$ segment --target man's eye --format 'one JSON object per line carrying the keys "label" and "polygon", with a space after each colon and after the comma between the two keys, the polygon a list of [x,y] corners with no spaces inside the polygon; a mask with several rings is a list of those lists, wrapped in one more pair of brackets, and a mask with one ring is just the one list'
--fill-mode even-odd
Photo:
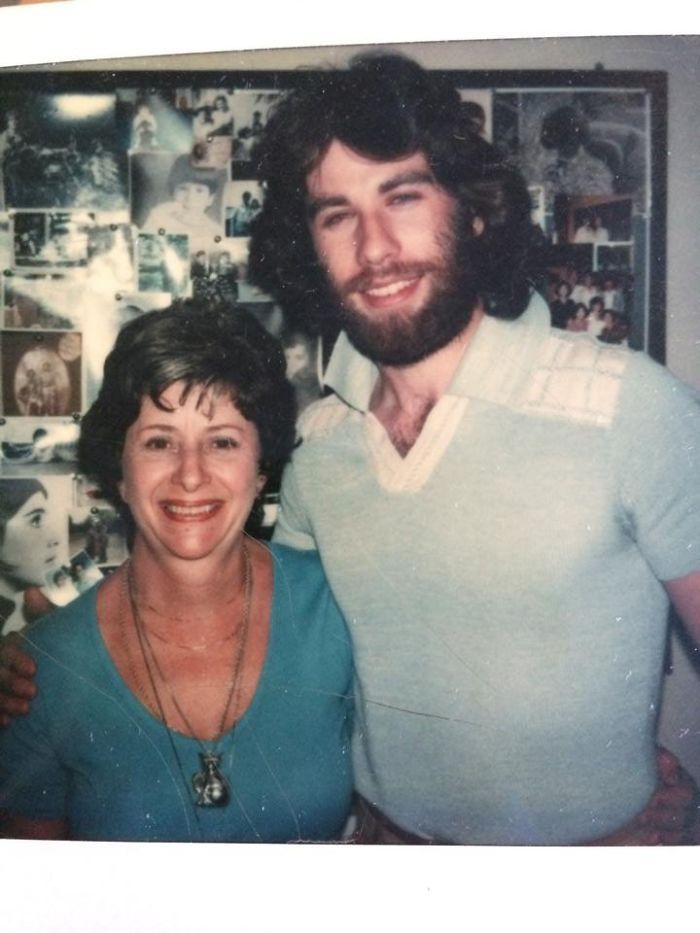
{"label": "man's eye", "polygon": [[393,205],[400,205],[421,200],[422,196],[419,192],[411,191],[406,192],[399,192],[395,194],[390,198],[389,203]]}
{"label": "man's eye", "polygon": [[338,213],[327,214],[322,217],[321,224],[322,229],[332,229],[338,226],[351,215],[347,212],[336,212]]}

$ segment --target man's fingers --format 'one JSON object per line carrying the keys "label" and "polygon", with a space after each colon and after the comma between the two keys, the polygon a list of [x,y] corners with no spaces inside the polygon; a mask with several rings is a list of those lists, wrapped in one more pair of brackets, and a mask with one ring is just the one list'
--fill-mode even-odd
{"label": "man's fingers", "polygon": [[683,778],[689,778],[682,768],[678,759],[671,752],[664,748],[659,746],[657,749],[657,767],[659,775],[664,784],[669,785],[673,785],[679,782]]}
{"label": "man's fingers", "polygon": [[0,684],[7,682],[8,676],[13,675],[32,678],[36,672],[36,665],[33,659],[26,651],[26,645],[20,636],[15,633],[11,633],[0,641]]}
{"label": "man's fingers", "polygon": [[17,716],[26,715],[30,708],[30,704],[27,700],[5,694],[0,692],[0,725],[7,726],[12,718]]}

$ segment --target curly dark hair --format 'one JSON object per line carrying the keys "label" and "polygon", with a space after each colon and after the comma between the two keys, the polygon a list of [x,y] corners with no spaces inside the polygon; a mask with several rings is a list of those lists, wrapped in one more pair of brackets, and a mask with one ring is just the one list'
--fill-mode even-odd
{"label": "curly dark hair", "polygon": [[[97,398],[82,420],[78,456],[80,470],[96,479],[105,498],[116,506],[126,520],[128,537],[133,538],[133,520],[117,489],[122,475],[121,459],[127,431],[138,417],[143,398],[148,395],[158,407],[164,408],[160,395],[172,384],[179,381],[184,383],[183,401],[191,390],[212,388],[228,393],[241,414],[256,426],[260,441],[262,474],[277,478],[294,445],[296,409],[294,391],[285,374],[285,358],[281,346],[252,315],[242,309],[221,305],[213,308],[189,299],[177,301],[168,309],[146,312],[123,327],[105,363],[103,382]],[[262,517],[260,504],[252,513],[247,529],[254,532]]]}
{"label": "curly dark hair", "polygon": [[373,54],[352,59],[349,69],[324,71],[283,97],[274,109],[252,155],[257,174],[265,190],[264,208],[253,223],[249,259],[249,278],[281,304],[294,323],[315,334],[329,329],[326,276],[313,247],[308,221],[306,179],[335,139],[362,155],[379,160],[392,160],[423,151],[439,184],[457,199],[461,224],[470,231],[474,217],[483,219],[485,230],[480,236],[471,236],[466,259],[477,271],[478,293],[489,315],[515,319],[525,310],[539,267],[540,232],[531,222],[531,199],[522,175],[502,159],[496,149],[473,131],[471,110],[463,104],[451,81],[399,55]]}

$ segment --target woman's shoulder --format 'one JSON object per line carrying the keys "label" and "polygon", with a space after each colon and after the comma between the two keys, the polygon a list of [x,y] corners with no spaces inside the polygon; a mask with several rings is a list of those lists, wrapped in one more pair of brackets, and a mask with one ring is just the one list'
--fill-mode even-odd
{"label": "woman's shoulder", "polygon": [[32,653],[49,654],[58,658],[64,655],[70,657],[76,657],[76,645],[79,641],[84,646],[85,637],[94,626],[96,619],[96,586],[92,588],[63,607],[58,608],[28,625],[21,633]]}
{"label": "woman's shoulder", "polygon": [[276,608],[288,607],[292,609],[294,616],[299,618],[323,620],[324,626],[341,629],[345,629],[345,624],[326,577],[318,552],[314,550],[303,550],[272,542],[270,549],[275,575],[275,584],[274,589]]}
{"label": "woman's shoulder", "polygon": [[325,583],[325,576],[318,551],[295,548],[287,545],[271,541],[267,546],[271,554],[275,566],[282,569],[286,575],[299,575],[306,578],[310,575],[314,577],[322,578]]}

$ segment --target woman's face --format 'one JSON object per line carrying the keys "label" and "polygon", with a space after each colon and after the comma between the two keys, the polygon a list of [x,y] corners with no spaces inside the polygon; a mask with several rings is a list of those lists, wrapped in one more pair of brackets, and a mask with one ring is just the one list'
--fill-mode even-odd
{"label": "woman's face", "polygon": [[165,411],[156,406],[148,396],[143,398],[138,419],[128,429],[122,459],[123,478],[119,487],[120,494],[131,510],[137,529],[137,537],[157,556],[193,560],[225,556],[236,546],[255,499],[264,485],[264,479],[259,472],[260,446],[257,428],[242,415],[227,395],[208,392],[204,395],[195,387],[180,405],[184,384],[176,381],[160,397],[171,411]]}
{"label": "woman's face", "polygon": [[59,565],[59,555],[60,537],[47,509],[47,498],[43,492],[37,490],[6,523],[3,543],[0,549],[0,558],[4,566],[12,568],[8,572],[22,587],[47,585],[47,575]]}

